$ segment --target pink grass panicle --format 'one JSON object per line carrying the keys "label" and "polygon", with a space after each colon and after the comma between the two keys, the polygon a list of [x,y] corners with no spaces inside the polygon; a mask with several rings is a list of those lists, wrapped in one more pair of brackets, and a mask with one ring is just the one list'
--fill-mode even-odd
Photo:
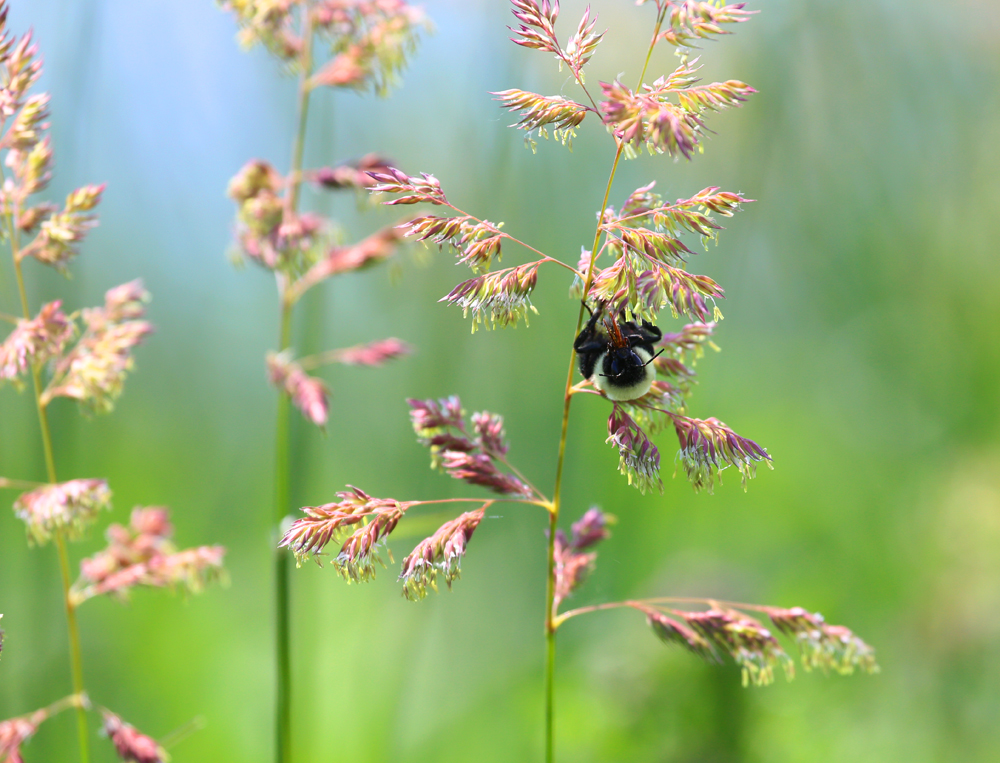
{"label": "pink grass panicle", "polygon": [[41,397],[41,404],[46,405],[58,396],[77,400],[86,413],[106,413],[111,411],[117,398],[122,394],[125,377],[134,367],[133,350],[154,331],[152,325],[141,319],[145,312],[144,303],[150,299],[139,280],[110,289],[106,294],[104,307],[82,310],[83,332],[75,346],[55,363],[52,378]]}
{"label": "pink grass panicle", "polygon": [[360,191],[367,191],[377,183],[370,173],[387,173],[392,163],[390,159],[375,153],[369,153],[355,161],[333,167],[325,167],[305,172],[305,178],[320,188],[327,190],[337,190],[350,189]]}
{"label": "pink grass panicle", "polygon": [[21,746],[33,736],[41,723],[48,719],[48,713],[43,708],[30,715],[11,719],[0,722],[0,761],[6,761],[6,763],[23,763],[23,758],[21,754]]}
{"label": "pink grass panicle", "polygon": [[81,538],[88,527],[95,521],[99,512],[111,509],[111,493],[105,480],[97,479],[78,479],[57,484],[44,486],[20,495],[13,505],[15,515],[25,523],[29,540],[34,543],[45,544],[58,532],[63,532],[71,539]]}
{"label": "pink grass panicle", "polygon": [[334,351],[333,356],[336,362],[346,365],[375,367],[379,367],[389,361],[403,357],[413,353],[413,347],[395,338],[388,338]]}
{"label": "pink grass panicle", "polygon": [[411,420],[419,443],[430,449],[432,468],[443,470],[454,478],[487,488],[498,493],[514,497],[531,498],[536,493],[516,475],[502,472],[497,462],[506,467],[507,446],[501,416],[487,412],[473,414],[473,436],[469,435],[459,399],[453,396],[439,401],[409,399]]}
{"label": "pink grass panicle", "polygon": [[309,421],[321,428],[325,428],[328,419],[329,407],[329,389],[323,380],[308,375],[299,364],[291,360],[292,355],[290,351],[279,353],[268,353],[266,360],[269,379],[274,386],[288,394],[295,405]]}
{"label": "pink grass panicle", "polygon": [[346,4],[338,0],[322,0],[311,8],[313,24],[330,40],[332,58],[309,79],[311,86],[325,86],[351,89],[363,92],[370,91],[385,97],[396,84],[409,56],[415,51],[421,34],[433,29],[422,8],[399,0],[363,0]]}
{"label": "pink grass panicle", "polygon": [[0,346],[0,381],[7,380],[21,387],[21,377],[32,367],[40,367],[49,361],[60,356],[65,346],[75,334],[75,324],[61,311],[61,300],[56,300],[43,306],[36,317],[30,320],[19,320],[17,325]]}
{"label": "pink grass panicle", "polygon": [[794,639],[799,649],[801,663],[807,671],[817,668],[826,673],[832,670],[842,675],[850,675],[858,668],[870,674],[879,672],[873,649],[846,627],[826,625],[822,617],[798,607],[789,609],[744,605],[727,605],[705,599],[708,609],[701,611],[685,611],[673,609],[662,603],[670,599],[622,602],[624,606],[632,607],[644,613],[655,634],[666,643],[678,645],[697,656],[712,662],[721,662],[723,656],[728,656],[742,669],[743,685],[763,686],[773,682],[775,669],[780,667],[790,681],[795,675],[794,663],[770,630],[755,618],[737,609],[750,609],[768,616],[780,632]]}
{"label": "pink grass panicle", "polygon": [[0,8],[0,55],[6,68],[6,86],[0,90],[0,114],[5,119],[12,117],[22,108],[26,94],[34,85],[41,74],[42,62],[36,58],[38,51],[37,45],[32,43],[32,32],[25,33],[19,40],[8,34],[6,26],[8,11],[8,6],[4,2]]}
{"label": "pink grass panicle", "polygon": [[167,753],[154,739],[141,733],[114,713],[103,709],[103,730],[114,746],[119,759],[127,763],[166,763],[169,759]]}
{"label": "pink grass panicle", "polygon": [[636,156],[641,148],[645,147],[652,153],[664,153],[670,156],[691,159],[695,153],[701,150],[701,141],[706,129],[704,121],[705,112],[740,106],[755,90],[741,81],[732,80],[699,86],[694,75],[698,67],[684,58],[674,72],[659,78],[650,85],[644,84],[635,92],[616,80],[611,83],[599,83],[605,100],[600,104],[605,122],[625,146],[627,156]]}
{"label": "pink grass panicle", "polygon": [[293,304],[309,289],[319,284],[334,275],[361,270],[383,261],[396,254],[402,234],[396,225],[378,230],[360,241],[344,246],[331,246],[299,277],[289,285],[285,298],[289,304]]}
{"label": "pink grass panicle", "polygon": [[239,249],[233,255],[238,260],[244,255],[267,269],[283,272],[294,276],[302,273],[320,257],[327,239],[324,221],[313,215],[301,215],[287,208],[284,194],[288,192],[289,184],[270,164],[262,160],[252,160],[246,164],[229,183],[228,194],[238,204],[236,236]]}
{"label": "pink grass panicle", "polygon": [[721,471],[730,466],[735,466],[740,474],[742,486],[746,490],[748,480],[756,476],[756,464],[763,462],[773,469],[771,457],[765,449],[753,441],[738,435],[723,423],[714,417],[703,420],[674,415],[673,420],[680,445],[678,458],[695,490],[705,489],[711,494],[715,484],[721,481]]}
{"label": "pink grass panicle", "polygon": [[220,578],[223,573],[224,548],[220,546],[206,546],[178,551],[171,541],[173,530],[167,509],[158,507],[142,508],[138,507],[132,511],[129,527],[114,523],[105,531],[109,546],[81,562],[81,576],[72,588],[71,597],[77,606],[92,597],[107,594],[124,601],[132,588],[139,586],[176,589],[189,593],[199,593],[207,583]]}
{"label": "pink grass panicle", "polygon": [[31,257],[62,272],[70,259],[78,254],[80,246],[88,231],[97,225],[96,216],[93,211],[101,199],[105,186],[101,184],[84,186],[72,192],[67,196],[63,209],[54,211],[40,223],[40,230],[36,237],[20,252],[19,258]]}
{"label": "pink grass panicle", "polygon": [[340,551],[333,561],[334,568],[349,581],[367,581],[374,577],[376,564],[382,564],[377,555],[377,547],[392,531],[411,504],[390,499],[374,498],[356,486],[348,486],[348,490],[336,493],[340,501],[317,506],[304,507],[302,511],[306,516],[294,521],[280,541],[279,547],[287,547],[293,552],[299,565],[312,557],[318,564],[328,543],[344,540]]}
{"label": "pink grass panicle", "polygon": [[581,585],[592,570],[598,554],[586,551],[611,536],[606,526],[614,519],[595,507],[588,510],[571,528],[572,535],[569,539],[562,530],[557,530],[554,546],[555,583],[554,606],[557,611],[562,602],[571,595],[573,591]]}
{"label": "pink grass panicle", "polygon": [[517,28],[509,27],[517,36],[510,39],[520,46],[553,53],[558,61],[560,70],[565,63],[579,84],[584,85],[583,67],[592,57],[606,32],[595,32],[597,14],[591,15],[591,8],[587,7],[574,33],[563,47],[554,29],[560,9],[558,0],[512,0],[512,13],[520,23]]}
{"label": "pink grass panicle", "polygon": [[[710,39],[715,35],[732,34],[722,25],[744,22],[757,11],[744,11],[745,3],[724,5],[716,0],[653,0],[658,10],[665,6],[668,10],[667,20],[668,28],[661,33],[659,40],[680,48],[682,53],[693,46],[694,41],[700,39]],[[636,5],[643,5],[650,0],[636,0]]]}

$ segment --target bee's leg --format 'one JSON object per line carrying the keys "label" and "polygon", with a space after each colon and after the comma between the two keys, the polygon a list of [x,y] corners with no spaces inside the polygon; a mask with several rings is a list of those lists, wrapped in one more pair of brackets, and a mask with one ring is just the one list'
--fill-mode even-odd
{"label": "bee's leg", "polygon": [[651,363],[664,352],[665,348],[661,348],[660,350],[647,361],[643,364],[643,368]]}

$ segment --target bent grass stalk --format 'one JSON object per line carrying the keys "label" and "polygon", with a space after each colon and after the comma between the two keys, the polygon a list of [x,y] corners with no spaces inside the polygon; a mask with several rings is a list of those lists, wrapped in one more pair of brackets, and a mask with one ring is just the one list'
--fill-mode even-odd
{"label": "bent grass stalk", "polygon": [[[641,612],[657,637],[714,663],[727,656],[741,668],[744,685],[771,684],[778,666],[791,678],[795,667],[771,631],[747,611],[767,616],[778,631],[796,640],[804,668],[838,672],[877,671],[873,650],[844,626],[827,625],[819,613],[701,599],[651,599],[608,602],[559,613],[560,604],[582,583],[598,556],[591,549],[610,535],[606,527],[612,519],[594,506],[572,525],[570,537],[559,528],[572,397],[583,391],[611,402],[607,441],[619,449],[619,470],[642,494],[657,487],[663,493],[659,452],[649,437],[672,425],[680,443],[679,459],[694,489],[711,491],[725,468],[735,466],[745,484],[770,457],[766,450],[714,418],[696,419],[685,415],[697,358],[710,346],[723,290],[711,278],[686,272],[688,249],[679,236],[696,232],[705,243],[717,239],[715,215],[730,217],[751,199],[713,187],[671,204],[652,191],[653,183],[635,190],[618,210],[608,205],[622,155],[633,159],[644,146],[652,153],[689,158],[701,147],[706,113],[740,105],[754,89],[736,79],[698,87],[689,42],[725,33],[721,25],[745,21],[751,13],[717,0],[655,0],[656,18],[637,87],[630,91],[619,81],[600,84],[606,100],[598,106],[584,85],[582,70],[605,34],[596,34],[589,7],[571,40],[563,47],[553,30],[560,6],[548,0],[510,0],[520,27],[512,28],[515,44],[551,53],[568,66],[592,105],[516,90],[496,93],[506,109],[522,111],[515,127],[526,131],[525,143],[534,151],[533,132],[568,143],[588,113],[595,114],[613,137],[616,146],[591,250],[582,252],[577,268],[551,257],[450,202],[434,175],[411,176],[394,167],[370,171],[374,193],[393,195],[386,205],[428,204],[453,210],[458,215],[412,217],[401,226],[405,235],[451,248],[474,275],[441,299],[472,314],[472,328],[515,325],[535,310],[530,298],[541,265],[552,261],[576,275],[570,291],[581,299],[575,331],[579,338],[588,301],[606,315],[607,338],[594,340],[591,332],[579,352],[603,347],[605,388],[592,377],[574,385],[577,341],[570,353],[552,499],[547,498],[510,462],[502,416],[484,411],[467,418],[458,397],[407,401],[418,442],[429,448],[432,468],[516,502],[542,507],[549,515],[545,594],[544,759],[554,761],[556,632],[563,623],[582,614],[625,607]],[[281,540],[301,561],[324,556],[330,542],[342,543],[331,564],[348,581],[369,581],[382,561],[377,552],[412,507],[434,503],[479,502],[481,506],[443,524],[403,559],[399,577],[406,599],[421,599],[443,578],[448,587],[458,578],[469,541],[494,498],[409,501],[375,497],[350,485],[331,503],[306,507]],[[655,45],[661,41],[677,47],[681,61],[673,73],[646,85],[645,78]],[[490,272],[504,240],[523,245],[540,259]],[[653,324],[665,307],[698,321],[666,335]],[[611,358],[642,377],[642,383],[611,382],[624,374],[608,363]],[[684,602],[703,608],[691,612],[671,607]],[[599,269],[595,261],[605,254],[614,262]]]}

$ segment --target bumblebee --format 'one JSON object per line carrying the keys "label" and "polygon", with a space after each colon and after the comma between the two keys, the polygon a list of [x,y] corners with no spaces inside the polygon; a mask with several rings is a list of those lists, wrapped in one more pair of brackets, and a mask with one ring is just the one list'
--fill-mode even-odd
{"label": "bumblebee", "polygon": [[604,305],[599,305],[591,314],[589,321],[573,343],[579,358],[579,369],[582,376],[588,379],[612,401],[634,400],[648,392],[655,377],[655,370],[650,366],[653,360],[659,353],[654,351],[654,344],[662,338],[662,332],[654,325],[643,319],[641,326],[634,321],[616,320],[614,316],[604,314]]}

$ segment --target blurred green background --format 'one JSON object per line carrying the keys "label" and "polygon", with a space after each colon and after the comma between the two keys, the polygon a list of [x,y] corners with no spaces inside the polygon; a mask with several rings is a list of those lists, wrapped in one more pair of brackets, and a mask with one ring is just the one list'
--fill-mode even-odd
{"label": "blurred green background", "polygon": [[[743,492],[732,471],[714,496],[694,494],[682,476],[669,480],[675,440],[663,434],[666,493],[642,497],[616,472],[617,454],[604,443],[606,406],[588,397],[573,407],[564,522],[597,503],[621,519],[575,605],[623,597],[697,595],[810,608],[853,628],[877,648],[882,674],[846,678],[807,674],[765,689],[741,689],[737,668],[708,666],[657,643],[637,613],[609,611],[571,622],[559,634],[556,743],[563,761],[996,761],[1000,750],[1000,294],[998,183],[1000,172],[1000,7],[992,0],[775,0],[731,37],[704,46],[705,79],[744,79],[760,91],[744,108],[712,117],[705,154],[691,163],[644,157],[623,166],[612,203],[652,179],[669,199],[715,184],[758,200],[728,224],[720,243],[691,264],[727,289],[715,352],[701,361],[691,415],[718,417],[768,448],[776,462]],[[287,167],[294,115],[294,86],[262,51],[240,52],[232,19],[207,1],[13,2],[11,29],[34,29],[45,59],[57,164],[52,199],[85,182],[108,182],[101,217],[68,281],[28,263],[32,303],[61,297],[70,309],[97,303],[109,286],[141,276],[154,297],[150,313],[159,331],[144,347],[114,415],[85,421],[67,401],[52,406],[59,477],[107,477],[115,494],[114,521],[125,521],[133,505],[170,505],[181,545],[224,543],[231,583],[188,601],[160,592],[138,592],[127,607],[97,599],[80,610],[87,683],[93,698],[158,737],[201,715],[208,726],[171,750],[175,761],[266,761],[271,752],[271,486],[274,394],[265,381],[263,354],[277,342],[274,283],[256,267],[235,271],[225,259],[234,208],[223,193],[228,179],[253,156]],[[540,760],[544,515],[505,505],[479,527],[455,589],[413,605],[401,599],[393,565],[369,585],[348,587],[330,568],[305,567],[294,574],[295,739],[299,761],[515,761]],[[416,355],[381,370],[333,368],[326,374],[334,391],[329,436],[295,421],[296,502],[326,502],[348,481],[382,497],[433,498],[470,492],[431,471],[410,430],[404,398],[460,394],[467,409],[503,412],[515,460],[543,487],[553,481],[562,389],[576,313],[562,272],[542,270],[531,328],[473,334],[457,309],[436,303],[466,272],[446,253],[410,251],[387,267],[339,278],[300,309],[295,342],[303,353],[395,335],[419,347]],[[313,100],[306,163],[316,167],[379,150],[410,172],[433,172],[456,203],[556,256],[574,259],[590,239],[614,148],[598,125],[586,123],[571,152],[544,140],[533,156],[487,92],[513,87],[574,96],[572,84],[547,56],[508,43],[509,6],[500,0],[428,0],[438,32],[424,42],[398,91],[386,102],[320,91]],[[21,522],[0,512],[0,609],[7,634],[0,669],[0,718],[29,711],[69,691],[65,628],[54,550],[27,548]],[[589,70],[589,81],[637,77],[654,10],[619,1],[594,5],[609,33]],[[43,479],[40,445],[31,397],[0,389],[0,475]],[[338,216],[351,239],[393,220],[388,210],[362,211],[354,198],[311,195],[306,202]],[[73,719],[69,713],[44,728],[25,750],[27,761],[75,761]],[[398,561],[431,525],[402,523],[392,547]],[[11,269],[0,270],[0,312],[17,310]],[[585,3],[563,2],[562,32],[573,29]],[[74,562],[104,544],[99,531],[73,548]],[[671,53],[654,56],[653,72],[673,69]],[[97,739],[95,760],[112,761],[110,745]]]}

